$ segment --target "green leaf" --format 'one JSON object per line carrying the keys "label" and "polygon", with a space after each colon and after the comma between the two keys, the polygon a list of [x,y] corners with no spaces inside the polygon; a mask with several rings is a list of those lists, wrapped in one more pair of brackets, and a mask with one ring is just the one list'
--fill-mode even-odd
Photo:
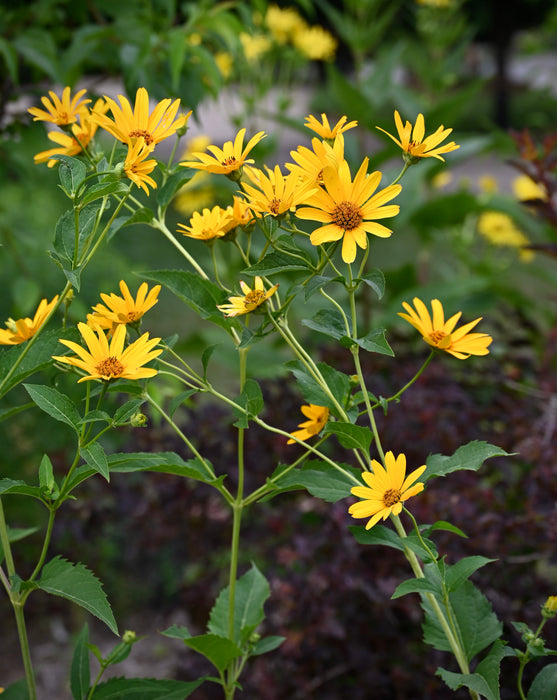
{"label": "green leaf", "polygon": [[3,700],[29,700],[29,698],[26,679],[23,679],[11,684],[4,691],[3,696]]}
{"label": "green leaf", "polygon": [[467,538],[467,536],[462,530],[455,526],[451,523],[446,521],[436,521],[433,525],[421,526],[420,530],[425,535],[423,536],[429,537],[432,532],[436,530],[448,531],[458,535],[461,537]]}
{"label": "green leaf", "polygon": [[347,332],[346,324],[344,318],[338,309],[332,308],[333,309],[321,310],[316,313],[311,320],[307,319],[302,320],[302,325],[324,334],[337,340],[346,336]]}
{"label": "green leaf", "polygon": [[84,700],[90,687],[90,672],[89,653],[87,645],[89,641],[89,633],[88,626],[86,623],[78,636],[75,643],[71,666],[70,681],[70,687],[74,700]]}
{"label": "green leaf", "polygon": [[172,638],[182,639],[182,640],[191,638],[192,636],[191,634],[185,626],[179,626],[175,624],[160,634]]}
{"label": "green leaf", "polygon": [[94,574],[82,564],[74,564],[58,556],[47,563],[42,570],[41,577],[37,582],[38,587],[48,593],[65,598],[81,606],[106,624],[114,634],[118,634],[117,626],[109,604],[101,584]]}
{"label": "green leaf", "polygon": [[385,278],[383,272],[377,268],[371,270],[360,278],[358,278],[354,281],[361,281],[373,289],[379,300],[383,297],[385,289]]}
{"label": "green leaf", "polygon": [[[449,594],[449,599],[468,662],[478,653],[498,639],[502,633],[502,625],[493,612],[491,605],[485,596],[475,587],[471,581],[467,580],[454,591]],[[423,625],[424,641],[440,651],[451,651],[451,648],[435,614],[426,600],[422,600],[422,606],[425,612],[425,617]]]}
{"label": "green leaf", "polygon": [[[59,263],[65,268],[71,268],[75,254],[76,232],[76,222],[73,210],[68,210],[61,215],[56,224],[54,242],[54,248],[59,257]],[[100,209],[100,204],[85,206],[80,212],[77,225],[78,237],[78,253],[81,253],[83,243],[90,235],[94,229]]]}
{"label": "green leaf", "polygon": [[21,480],[15,480],[4,478],[0,480],[0,495],[5,494],[15,494],[31,496],[39,500],[43,501],[43,493],[42,488],[35,486],[30,486]]}
{"label": "green leaf", "polygon": [[133,415],[138,412],[145,401],[145,399],[142,398],[138,399],[133,399],[126,402],[117,409],[112,418],[114,425],[123,425],[127,424]]}
{"label": "green leaf", "polygon": [[169,403],[167,411],[169,416],[172,417],[177,408],[193,395],[197,393],[197,389],[191,389],[181,392],[175,396],[173,398]]}
{"label": "green leaf", "polygon": [[541,669],[534,679],[528,691],[527,700],[554,700],[557,696],[557,664],[551,664]]}
{"label": "green leaf", "polygon": [[350,342],[355,342],[366,351],[373,352],[390,356],[394,356],[394,353],[385,337],[385,329],[377,329],[370,332],[364,336],[355,340],[355,341],[350,340]]}
{"label": "green leaf", "polygon": [[423,475],[420,477],[420,481],[424,482],[436,476],[444,476],[455,471],[462,470],[468,470],[477,471],[483,464],[486,459],[497,456],[510,456],[510,454],[495,446],[483,441],[473,441],[458,448],[452,456],[446,456],[437,454],[429,456],[426,461],[427,468]]}
{"label": "green leaf", "polygon": [[217,344],[206,347],[202,354],[201,359],[204,373],[203,376],[205,382],[207,378],[208,364],[210,359],[213,353],[218,346]]}
{"label": "green leaf", "polygon": [[123,181],[108,181],[95,184],[85,189],[80,199],[80,206],[82,207],[94,201],[110,195],[121,196],[128,194],[130,188],[129,184]]}
{"label": "green leaf", "polygon": [[[160,206],[164,208],[168,205],[180,187],[190,181],[196,172],[194,169],[184,167],[180,167],[180,169],[170,175],[162,187],[157,192],[157,200]],[[183,44],[183,35],[181,32],[182,40]]]}
{"label": "green leaf", "polygon": [[238,418],[234,425],[241,428],[248,428],[249,420],[258,415],[264,409],[264,402],[261,390],[257,381],[251,379],[247,379],[244,385],[241,393],[236,402],[245,409],[246,413],[233,409]]}
{"label": "green leaf", "polygon": [[110,481],[109,465],[106,454],[99,442],[93,442],[89,446],[80,448],[80,453],[87,465],[100,474],[108,481]]}
{"label": "green leaf", "polygon": [[54,478],[52,462],[47,454],[44,454],[39,465],[39,484],[40,488],[51,494],[56,485]]}
{"label": "green leaf", "polygon": [[69,197],[73,199],[80,184],[84,181],[87,174],[87,170],[85,164],[81,161],[75,158],[66,155],[54,154],[51,159],[60,161],[58,172],[59,177],[62,188]]}
{"label": "green leaf", "polygon": [[[500,700],[499,685],[500,665],[503,658],[508,655],[503,641],[497,641],[492,647],[489,653],[478,665],[473,674],[463,674],[451,672],[441,668],[436,671],[436,675],[440,676],[449,687],[454,691],[461,687],[466,687],[474,691],[487,700]],[[540,700],[540,696],[535,695],[535,700]]]}
{"label": "green leaf", "polygon": [[98,685],[91,700],[183,700],[188,697],[204,682],[204,678],[191,681],[164,680],[144,678],[114,678]]}
{"label": "green leaf", "polygon": [[[431,557],[416,535],[412,534],[405,538],[401,538],[395,531],[383,525],[376,524],[372,529],[366,530],[364,526],[351,526],[349,529],[360,544],[369,545],[383,545],[403,551],[407,547],[413,551],[418,557],[424,561],[431,561]],[[425,540],[426,544],[436,557],[437,551],[433,542],[429,540]]]}
{"label": "green leaf", "polygon": [[[285,365],[295,376],[301,392],[308,403],[320,406],[328,407],[336,415],[336,404],[311,375],[301,361],[295,360],[286,363]],[[330,390],[336,398],[338,403],[342,405],[350,389],[350,380],[347,375],[331,367],[323,362],[318,362],[317,366]]]}
{"label": "green leaf", "polygon": [[224,672],[231,662],[242,655],[240,648],[231,640],[214,634],[206,634],[183,640],[185,645],[203,655],[217,668],[220,673]]}
{"label": "green leaf", "polygon": [[472,573],[489,563],[496,561],[495,559],[489,559],[482,556],[470,556],[459,560],[455,565],[448,567],[445,581],[449,592],[455,590],[465,582]]}
{"label": "green leaf", "polygon": [[345,471],[340,471],[328,463],[317,460],[311,460],[304,463],[303,469],[295,469],[291,470],[274,482],[278,489],[286,491],[295,488],[305,488],[314,496],[328,502],[336,502],[351,495],[351,488],[361,481],[357,477],[362,473],[357,469],[344,464],[339,465]]}
{"label": "green leaf", "polygon": [[276,239],[275,244],[280,247],[280,250],[273,250],[266,254],[263,259],[248,268],[245,269],[241,272],[250,276],[261,275],[269,276],[275,273],[288,271],[299,270],[311,271],[314,267],[312,258],[308,252],[294,243],[291,237],[283,235]]}
{"label": "green leaf", "polygon": [[340,280],[344,283],[344,278],[334,278],[326,276],[316,275],[311,277],[305,286],[305,301],[307,301],[314,293],[318,291],[322,288],[328,283],[334,280]]}
{"label": "green leaf", "polygon": [[269,636],[259,640],[255,645],[251,651],[249,656],[255,656],[264,654],[274,650],[280,646],[284,642],[286,638],[281,636]]}
{"label": "green leaf", "polygon": [[424,578],[416,578],[403,581],[400,585],[398,585],[391,597],[391,599],[395,599],[411,593],[431,593],[438,596],[442,594],[442,588],[438,583]]}
{"label": "green leaf", "polygon": [[230,327],[230,321],[220,313],[216,307],[224,301],[226,297],[225,292],[211,281],[203,279],[198,275],[184,270],[160,270],[142,274],[145,278],[161,284],[167,288],[186,303],[204,319],[212,321],[225,328]]}
{"label": "green leaf", "polygon": [[155,216],[153,211],[149,208],[141,207],[135,211],[130,215],[125,215],[117,217],[112,223],[107,234],[107,242],[111,240],[118,231],[122,228],[133,224],[144,223],[148,224],[151,223]]}
{"label": "green leaf", "polygon": [[335,434],[340,444],[347,449],[359,449],[368,454],[373,436],[369,428],[339,421],[329,421],[324,427],[323,434]]}
{"label": "green leaf", "polygon": [[[234,603],[234,624],[233,641],[240,646],[244,645],[253,631],[264,620],[264,604],[271,594],[268,582],[253,562],[251,567],[236,583]],[[219,595],[211,611],[208,627],[210,633],[219,637],[228,637],[228,621],[229,587],[225,587]]]}
{"label": "green leaf", "polygon": [[78,433],[79,427],[81,417],[70,398],[52,387],[37,385],[23,384],[31,398],[38,407],[53,418],[70,426]]}

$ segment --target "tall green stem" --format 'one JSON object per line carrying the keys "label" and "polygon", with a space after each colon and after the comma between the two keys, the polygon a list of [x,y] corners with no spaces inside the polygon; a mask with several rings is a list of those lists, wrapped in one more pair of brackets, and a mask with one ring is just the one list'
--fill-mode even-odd
{"label": "tall green stem", "polygon": [[162,232],[165,237],[176,247],[183,256],[192,266],[202,278],[208,280],[208,276],[191,255],[176,239],[171,233],[167,227],[164,221],[155,219],[151,221],[151,226]]}
{"label": "tall green stem", "polygon": [[12,601],[16,620],[16,624],[19,638],[26,679],[28,695],[28,700],[36,700],[37,697],[35,679],[31,661],[29,645],[23,609],[24,601],[20,600]]}

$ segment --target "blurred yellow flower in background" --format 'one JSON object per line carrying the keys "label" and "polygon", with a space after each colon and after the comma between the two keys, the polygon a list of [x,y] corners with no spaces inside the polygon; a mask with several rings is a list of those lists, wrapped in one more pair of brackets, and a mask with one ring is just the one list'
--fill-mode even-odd
{"label": "blurred yellow flower in background", "polygon": [[244,55],[248,63],[256,63],[271,47],[271,41],[267,36],[260,34],[252,35],[243,31],[239,36]]}
{"label": "blurred yellow flower in background", "polygon": [[438,145],[452,132],[452,128],[446,129],[441,125],[433,134],[425,137],[425,123],[423,114],[418,114],[414,127],[408,120],[404,125],[399,113],[396,109],[394,113],[395,123],[399,137],[398,139],[380,127],[376,127],[394,141],[403,151],[405,158],[408,162],[417,162],[420,158],[433,157],[445,161],[441,154],[451,152],[461,147],[453,141],[443,146]]}
{"label": "blurred yellow flower in background", "polygon": [[295,32],[293,39],[294,46],[310,60],[325,61],[332,61],[335,56],[338,44],[337,40],[329,31],[318,25],[306,27]]}
{"label": "blurred yellow flower in background", "polygon": [[265,17],[265,24],[273,37],[278,43],[283,44],[287,43],[292,40],[293,35],[301,29],[306,27],[305,21],[296,10],[295,8],[291,7],[282,8],[276,5],[270,5],[267,10]]}
{"label": "blurred yellow flower in background", "polygon": [[523,174],[513,179],[512,188],[515,195],[519,201],[538,200],[547,201],[548,195],[544,186],[536,182],[530,177],[527,175]]}
{"label": "blurred yellow flower in background", "polygon": [[519,249],[519,258],[525,262],[530,262],[534,256],[534,252],[526,247],[531,243],[521,230],[519,230],[510,216],[503,212],[493,211],[487,211],[480,214],[477,224],[477,231],[492,244],[496,246],[505,246]]}

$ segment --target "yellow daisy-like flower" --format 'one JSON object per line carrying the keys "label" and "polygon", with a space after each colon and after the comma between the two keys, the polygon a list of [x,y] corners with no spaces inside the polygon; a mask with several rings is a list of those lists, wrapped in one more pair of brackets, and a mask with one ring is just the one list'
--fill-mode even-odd
{"label": "yellow daisy-like flower", "polygon": [[321,138],[331,140],[335,139],[337,135],[357,126],[359,122],[355,121],[351,121],[347,123],[347,116],[342,116],[332,128],[325,113],[321,113],[321,123],[317,118],[310,114],[303,125],[312,130],[320,136]]}
{"label": "yellow daisy-like flower", "polygon": [[[312,436],[319,434],[329,419],[329,408],[310,404],[301,406],[301,411],[308,419],[297,426],[301,429],[290,433],[300,440],[306,440]],[[293,444],[297,441],[293,439],[289,439],[286,444]]]}
{"label": "yellow daisy-like flower", "polygon": [[245,228],[249,226],[254,220],[253,214],[247,202],[242,198],[235,195],[233,197],[233,204],[227,207],[227,211],[231,218],[230,222],[227,227],[227,232],[238,226]]}
{"label": "yellow daisy-like flower", "polygon": [[101,293],[101,298],[105,304],[100,303],[92,307],[93,313],[87,315],[87,324],[93,328],[99,326],[104,329],[111,329],[120,324],[136,325],[146,312],[152,308],[158,301],[158,296],[162,285],[156,285],[149,291],[146,281],[140,285],[135,299],[131,294],[125,281],[121,280],[119,284],[122,295]]}
{"label": "yellow daisy-like flower", "polygon": [[304,181],[308,180],[319,185],[323,185],[323,171],[326,166],[333,166],[337,169],[344,159],[344,138],[341,132],[334,140],[333,145],[326,141],[321,140],[316,137],[312,139],[312,150],[304,146],[300,146],[294,151],[289,152],[296,164],[287,163],[285,167],[290,171],[295,173]]}
{"label": "yellow daisy-like flower", "polygon": [[137,186],[143,189],[149,195],[149,187],[156,188],[157,184],[150,174],[157,165],[156,159],[147,159],[152,152],[153,147],[146,145],[143,138],[138,138],[133,145],[129,145],[127,155],[123,167],[124,172],[129,179]]}
{"label": "yellow daisy-like flower", "polygon": [[504,212],[492,211],[486,211],[479,215],[477,223],[478,232],[493,245],[498,246],[506,246],[519,249],[519,258],[525,262],[531,261],[534,257],[534,252],[526,247],[531,243],[524,233],[518,229],[511,217]]}
{"label": "yellow daisy-like flower", "polygon": [[84,323],[79,323],[78,328],[88,348],[88,351],[75,342],[63,339],[59,341],[75,352],[77,356],[52,356],[55,360],[79,368],[87,374],[79,379],[78,383],[90,380],[96,380],[109,381],[121,378],[134,380],[152,377],[158,373],[156,369],[143,366],[162,353],[163,348],[153,349],[159,342],[160,338],[149,339],[149,334],[145,333],[137,340],[124,348],[126,337],[126,326],[121,324],[116,327],[110,343],[102,329],[98,327],[94,330]]}
{"label": "yellow daisy-like flower", "polygon": [[71,98],[71,88],[67,85],[63,91],[61,100],[53,91],[49,91],[50,99],[44,96],[40,99],[46,109],[41,109],[37,107],[32,107],[27,110],[33,117],[33,121],[41,121],[50,122],[59,126],[65,126],[75,123],[79,114],[91,100],[89,99],[82,99],[86,92],[85,89],[80,90]]}
{"label": "yellow daisy-like flower", "polygon": [[546,189],[543,185],[538,183],[526,174],[522,174],[513,179],[512,186],[513,192],[519,201],[540,200],[547,201],[548,197]]}
{"label": "yellow daisy-like flower", "polygon": [[374,194],[381,180],[381,173],[377,171],[367,175],[368,158],[365,158],[353,181],[346,161],[342,162],[338,169],[327,165],[323,171],[323,187],[311,196],[307,202],[308,207],[302,207],[295,212],[297,217],[321,222],[323,225],[315,230],[310,237],[311,243],[316,246],[328,242],[342,239],[342,259],[349,264],[356,258],[357,246],[365,249],[368,243],[367,238],[368,233],[381,237],[389,237],[392,231],[374,220],[395,216],[399,211],[399,205],[382,206],[400,193],[401,185],[391,185]]}
{"label": "yellow daisy-like flower", "polygon": [[403,301],[403,306],[408,313],[399,312],[398,315],[406,320],[420,332],[426,343],[433,347],[444,351],[459,359],[466,359],[472,355],[483,356],[489,353],[488,347],[492,341],[492,337],[485,333],[469,333],[480,321],[481,317],[455,330],[456,325],[461,317],[462,312],[458,312],[445,322],[443,306],[439,300],[433,299],[431,303],[432,309],[431,316],[425,304],[416,296],[413,300],[415,310],[407,303]]}
{"label": "yellow daisy-like flower", "polygon": [[233,174],[236,179],[238,179],[244,164],[254,163],[253,159],[247,159],[248,154],[266,135],[264,131],[257,132],[244,147],[244,138],[247,130],[243,127],[237,134],[234,141],[228,141],[224,143],[222,149],[214,145],[210,145],[206,148],[212,155],[206,153],[196,152],[192,155],[199,160],[182,162],[181,165],[217,174],[224,174],[230,176]]}
{"label": "yellow daisy-like flower", "polygon": [[274,39],[280,44],[286,44],[299,29],[305,27],[306,23],[296,10],[292,7],[282,8],[273,4],[268,7],[265,18],[265,23]]}
{"label": "yellow daisy-like flower", "polygon": [[332,61],[336,53],[338,42],[332,34],[322,27],[317,25],[302,28],[295,32],[293,36],[293,43],[296,48],[310,60],[321,61]]}
{"label": "yellow daisy-like flower", "polygon": [[57,295],[48,303],[46,298],[41,300],[33,318],[27,318],[15,320],[10,318],[5,324],[6,328],[0,330],[0,345],[17,345],[24,342],[36,334],[58,301],[59,296]]}
{"label": "yellow daisy-like flower", "polygon": [[423,491],[425,485],[420,482],[414,483],[426,469],[426,465],[421,466],[406,476],[406,456],[401,453],[395,458],[391,450],[385,454],[385,467],[376,460],[372,460],[373,472],[362,472],[362,478],[368,486],[356,486],[351,489],[352,494],[364,500],[349,506],[349,513],[355,518],[367,518],[372,516],[365,526],[366,530],[372,528],[380,519],[384,520],[391,515],[399,515],[402,510],[403,502]]}
{"label": "yellow daisy-like flower", "polygon": [[184,235],[196,239],[206,241],[210,241],[223,236],[230,230],[232,219],[230,212],[217,205],[212,209],[204,208],[202,213],[194,212],[190,220],[189,226],[179,223],[178,226],[178,231]]}
{"label": "yellow daisy-like flower", "polygon": [[265,291],[261,277],[256,276],[254,280],[254,288],[252,289],[241,279],[240,286],[245,296],[236,296],[228,298],[230,303],[221,305],[217,305],[217,308],[225,314],[225,316],[232,317],[249,313],[260,306],[276,292],[278,284]]}
{"label": "yellow daisy-like flower", "polygon": [[394,113],[395,123],[399,137],[398,139],[380,127],[375,127],[388,135],[402,149],[405,160],[412,163],[417,162],[420,158],[433,157],[445,161],[441,154],[451,152],[461,147],[454,142],[438,146],[452,132],[452,128],[446,129],[442,125],[432,134],[425,138],[425,124],[423,114],[418,114],[414,128],[408,120],[404,126],[399,113],[396,109]]}
{"label": "yellow daisy-like flower", "polygon": [[[58,161],[52,156],[61,155],[74,156],[82,153],[92,140],[97,130],[98,126],[97,122],[93,119],[91,113],[85,108],[79,114],[79,123],[75,123],[71,125],[71,134],[57,131],[52,131],[48,133],[48,138],[59,145],[55,148],[51,149],[39,153],[34,156],[35,163],[42,163],[46,161],[49,168],[54,166]],[[108,110],[108,106],[101,97],[95,104],[94,109],[100,112]]]}
{"label": "yellow daisy-like flower", "polygon": [[263,215],[268,214],[274,217],[278,217],[293,209],[299,204],[307,200],[310,195],[317,190],[312,181],[301,182],[297,174],[292,172],[285,176],[281,173],[280,167],[276,165],[273,171],[269,170],[267,176],[260,170],[249,169],[248,174],[255,187],[245,183],[243,188],[247,198],[248,206],[255,212]]}
{"label": "yellow daisy-like flower", "polygon": [[122,95],[117,96],[121,105],[111,98],[105,97],[112,114],[112,119],[104,114],[97,111],[93,112],[100,127],[112,134],[115,138],[124,143],[135,144],[136,140],[143,139],[145,144],[153,147],[161,141],[175,134],[177,130],[183,128],[191,115],[191,111],[184,115],[177,116],[180,105],[180,99],[172,100],[168,98],[164,99],[157,104],[151,113],[149,106],[149,98],[146,88],[140,87],[136,93],[134,108],[132,109],[130,102]]}

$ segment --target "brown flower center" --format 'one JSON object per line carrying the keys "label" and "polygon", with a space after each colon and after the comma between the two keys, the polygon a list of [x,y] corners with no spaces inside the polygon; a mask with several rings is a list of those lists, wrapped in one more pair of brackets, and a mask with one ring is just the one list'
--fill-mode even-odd
{"label": "brown flower center", "polygon": [[434,330],[429,336],[429,337],[433,343],[437,345],[441,343],[442,341],[446,336],[445,332],[440,330]]}
{"label": "brown flower center", "polygon": [[104,378],[108,379],[119,376],[124,372],[124,367],[121,363],[116,357],[112,356],[113,357],[108,357],[100,362],[95,368],[100,375]]}
{"label": "brown flower center", "polygon": [[231,156],[226,158],[222,161],[222,165],[227,166],[233,166],[235,167],[239,165],[239,164],[235,156]]}
{"label": "brown flower center", "polygon": [[345,230],[352,230],[358,227],[362,221],[363,217],[360,208],[350,201],[343,201],[336,205],[331,215],[332,222]]}
{"label": "brown flower center", "polygon": [[151,133],[145,130],[138,129],[129,133],[130,138],[143,138],[145,142],[145,145],[151,145],[154,141],[153,137],[152,137]]}
{"label": "brown flower center", "polygon": [[276,198],[275,198],[270,202],[269,206],[269,210],[274,216],[278,215],[281,202],[281,200]]}
{"label": "brown flower center", "polygon": [[244,303],[246,308],[254,308],[260,305],[264,301],[265,297],[265,293],[260,290],[255,289],[248,292],[245,296]]}
{"label": "brown flower center", "polygon": [[401,495],[401,491],[397,489],[389,489],[384,493],[383,500],[384,504],[387,508],[393,506],[400,501]]}

